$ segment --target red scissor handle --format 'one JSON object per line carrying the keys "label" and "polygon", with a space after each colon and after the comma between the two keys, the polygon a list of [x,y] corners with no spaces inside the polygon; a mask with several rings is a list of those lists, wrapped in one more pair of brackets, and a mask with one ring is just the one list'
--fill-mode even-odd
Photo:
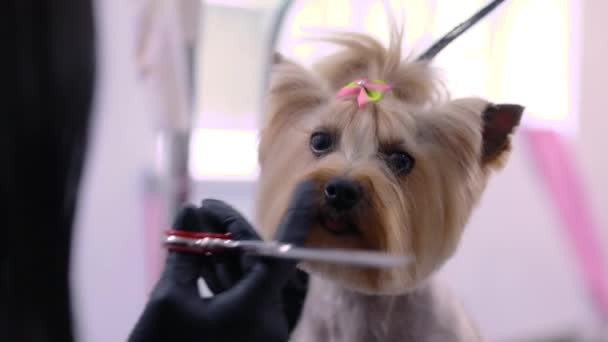
{"label": "red scissor handle", "polygon": [[[164,232],[166,236],[176,236],[185,238],[196,239],[210,238],[225,239],[232,239],[232,234],[228,233],[209,233],[193,232],[177,230],[168,230]],[[210,255],[212,251],[203,249],[195,248],[184,246],[178,246],[169,244],[165,244],[165,245],[169,251],[183,252]],[[214,253],[218,253],[215,250]]]}
{"label": "red scissor handle", "polygon": [[196,239],[209,238],[232,239],[232,233],[209,233],[193,232],[178,230],[167,230],[164,235],[171,236],[177,236],[187,238],[192,238]]}

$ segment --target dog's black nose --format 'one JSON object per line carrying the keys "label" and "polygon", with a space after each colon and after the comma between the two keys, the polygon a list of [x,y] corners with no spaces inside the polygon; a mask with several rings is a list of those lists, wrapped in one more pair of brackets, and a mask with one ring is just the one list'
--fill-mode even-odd
{"label": "dog's black nose", "polygon": [[324,192],[327,204],[339,211],[347,210],[353,208],[359,201],[361,197],[361,191],[358,185],[351,181],[343,178],[333,178],[326,184]]}

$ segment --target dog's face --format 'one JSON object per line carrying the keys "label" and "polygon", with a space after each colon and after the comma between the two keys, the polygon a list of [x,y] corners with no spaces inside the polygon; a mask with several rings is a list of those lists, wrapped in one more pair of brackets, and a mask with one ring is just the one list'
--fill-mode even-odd
{"label": "dog's face", "polygon": [[[267,237],[271,237],[283,215],[294,187],[300,180],[313,179],[317,185],[318,193],[317,220],[308,242],[308,246],[373,250],[413,256],[416,261],[401,269],[380,270],[315,263],[303,264],[306,270],[340,283],[349,288],[368,293],[396,294],[410,290],[434,271],[454,252],[466,223],[484,188],[491,169],[501,165],[509,148],[509,136],[520,119],[522,107],[513,105],[494,105],[479,99],[463,99],[434,104],[428,92],[421,94],[407,87],[431,87],[419,77],[431,77],[427,65],[403,64],[399,69],[402,74],[385,81],[398,85],[379,102],[360,109],[353,99],[336,99],[335,94],[337,86],[367,74],[339,75],[319,65],[315,74],[278,57],[269,98],[269,119],[262,132],[260,147],[261,172],[257,213],[258,223]],[[407,83],[402,73],[418,73]]]}

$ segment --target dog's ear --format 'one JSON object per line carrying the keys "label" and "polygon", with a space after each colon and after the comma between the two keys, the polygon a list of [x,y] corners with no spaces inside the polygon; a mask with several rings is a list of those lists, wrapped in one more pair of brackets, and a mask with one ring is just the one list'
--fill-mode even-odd
{"label": "dog's ear", "polygon": [[296,63],[286,58],[279,53],[275,52],[272,57],[273,66],[271,72],[271,76],[266,105],[266,116],[264,121],[266,125],[271,124],[276,120],[291,117],[299,113],[309,111],[326,101],[326,93],[322,82],[315,75]]}
{"label": "dog's ear", "polygon": [[500,160],[503,153],[510,150],[510,137],[520,122],[525,107],[514,104],[491,104],[487,106],[482,114],[482,138],[483,140],[481,160],[483,164],[491,164]]}
{"label": "dog's ear", "polygon": [[446,150],[459,158],[465,156],[478,160],[484,167],[499,168],[504,164],[511,146],[511,135],[520,122],[524,108],[518,105],[508,104],[493,104],[483,99],[470,97],[455,99],[430,110],[436,115],[422,115],[419,121],[419,134],[420,138],[440,143]]}

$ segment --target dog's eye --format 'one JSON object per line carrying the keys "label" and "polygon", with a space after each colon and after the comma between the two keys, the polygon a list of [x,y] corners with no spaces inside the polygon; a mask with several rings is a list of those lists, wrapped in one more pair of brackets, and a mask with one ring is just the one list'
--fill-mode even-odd
{"label": "dog's eye", "polygon": [[415,162],[413,158],[409,154],[402,152],[391,152],[386,154],[386,158],[387,162],[392,169],[398,174],[406,174],[410,172],[414,166]]}
{"label": "dog's eye", "polygon": [[319,155],[328,152],[332,148],[334,143],[333,138],[329,133],[323,132],[316,132],[311,135],[310,141],[310,145],[311,149],[315,154]]}

